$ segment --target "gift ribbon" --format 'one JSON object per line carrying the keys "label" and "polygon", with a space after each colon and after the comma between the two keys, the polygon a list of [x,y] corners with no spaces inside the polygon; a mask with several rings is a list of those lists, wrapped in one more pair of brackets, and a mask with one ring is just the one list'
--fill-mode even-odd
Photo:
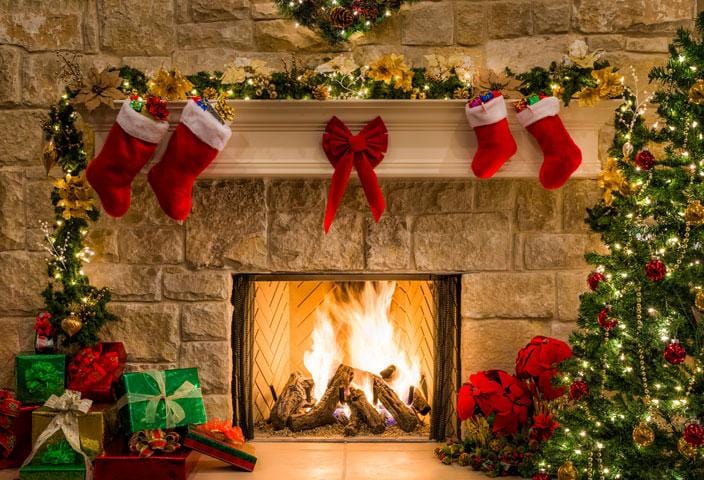
{"label": "gift ribbon", "polygon": [[23,464],[23,467],[29,464],[37,454],[40,448],[45,444],[48,439],[58,431],[62,431],[66,440],[72,449],[83,457],[86,471],[85,480],[92,480],[93,476],[93,470],[91,460],[81,448],[78,417],[87,414],[93,402],[88,399],[81,399],[81,393],[67,389],[60,397],[53,395],[45,402],[44,406],[56,412],[50,423],[39,436],[33,446],[32,451]]}
{"label": "gift ribbon", "polygon": [[334,166],[334,171],[328,197],[324,223],[325,232],[328,232],[345,191],[353,166],[357,172],[374,218],[377,223],[385,208],[385,202],[374,168],[382,162],[388,146],[388,134],[383,120],[378,116],[370,122],[357,134],[353,135],[346,125],[334,115],[327,124],[323,139],[322,145],[329,161]]}
{"label": "gift ribbon", "polygon": [[9,390],[0,390],[0,459],[9,457],[15,446],[16,438],[10,429],[14,423],[14,419],[19,415],[21,404]]}
{"label": "gift ribbon", "polygon": [[121,408],[128,404],[135,403],[148,402],[145,411],[145,421],[148,423],[154,423],[156,419],[157,411],[160,402],[164,401],[165,405],[165,414],[166,428],[173,428],[186,418],[186,413],[182,406],[177,403],[177,400],[192,398],[201,398],[200,388],[187,381],[182,384],[170,395],[166,394],[166,371],[145,371],[141,372],[151,377],[156,383],[159,393],[155,394],[148,394],[132,392],[128,392],[122,397],[118,403],[118,408]]}
{"label": "gift ribbon", "polygon": [[179,434],[175,432],[166,433],[160,429],[144,430],[134,433],[131,437],[128,444],[130,451],[139,453],[140,457],[147,458],[157,451],[168,453],[176,451],[181,447]]}
{"label": "gift ribbon", "polygon": [[118,370],[120,367],[118,352],[111,351],[103,352],[103,345],[99,344],[94,347],[89,346],[78,351],[69,364],[68,369],[70,379],[69,388],[71,389],[85,392],[100,385],[105,385],[110,386],[119,374]]}
{"label": "gift ribbon", "polygon": [[58,390],[60,386],[60,382],[63,382],[63,376],[54,365],[46,361],[39,361],[32,364],[27,370],[25,374],[25,387],[31,396],[38,396],[45,397],[49,394]]}
{"label": "gift ribbon", "polygon": [[214,419],[204,424],[197,427],[207,432],[217,438],[228,442],[235,445],[241,445],[245,443],[245,439],[242,431],[240,427],[231,425],[230,423],[224,420]]}

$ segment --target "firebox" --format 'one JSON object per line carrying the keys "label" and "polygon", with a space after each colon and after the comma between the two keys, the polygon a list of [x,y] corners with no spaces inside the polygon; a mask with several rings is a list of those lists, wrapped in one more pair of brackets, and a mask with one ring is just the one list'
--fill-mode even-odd
{"label": "firebox", "polygon": [[459,305],[460,277],[452,275],[327,275],[264,274],[235,276],[232,299],[233,399],[234,421],[242,427],[247,437],[260,439],[351,440],[367,441],[382,438],[386,441],[441,440],[454,436],[458,430],[455,405],[461,369],[459,352],[460,332]]}

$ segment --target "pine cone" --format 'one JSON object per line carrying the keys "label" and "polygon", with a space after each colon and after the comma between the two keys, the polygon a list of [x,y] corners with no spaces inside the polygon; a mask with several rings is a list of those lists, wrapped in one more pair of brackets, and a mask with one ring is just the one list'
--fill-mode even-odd
{"label": "pine cone", "polygon": [[345,28],[352,24],[355,18],[353,13],[350,9],[341,6],[337,6],[330,10],[329,17],[330,23],[334,26],[338,28]]}
{"label": "pine cone", "polygon": [[330,94],[329,87],[326,85],[318,85],[313,89],[312,93],[313,97],[317,100],[326,100],[328,99]]}

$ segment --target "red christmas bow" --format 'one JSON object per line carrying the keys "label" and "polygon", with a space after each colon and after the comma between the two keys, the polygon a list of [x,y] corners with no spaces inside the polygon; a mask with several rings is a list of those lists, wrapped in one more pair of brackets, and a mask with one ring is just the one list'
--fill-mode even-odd
{"label": "red christmas bow", "polygon": [[202,425],[199,427],[201,428],[209,433],[219,439],[237,445],[245,444],[245,439],[241,428],[237,426],[232,426],[228,421],[217,419],[213,419]]}
{"label": "red christmas bow", "polygon": [[15,445],[15,436],[10,430],[14,422],[14,419],[19,415],[21,404],[18,400],[16,400],[11,392],[7,390],[0,390],[0,459],[9,457],[13,450]]}
{"label": "red christmas bow", "polygon": [[134,433],[129,440],[128,445],[131,452],[139,453],[139,457],[149,457],[158,451],[166,453],[170,453],[176,451],[181,447],[180,442],[180,435],[175,432],[165,432],[159,429],[153,430],[144,430]]}
{"label": "red christmas bow", "polygon": [[374,217],[377,223],[385,208],[385,202],[374,169],[383,159],[388,146],[388,134],[383,120],[378,116],[364,127],[357,135],[353,135],[342,121],[333,116],[326,126],[322,145],[328,159],[335,169],[333,175],[327,203],[324,225],[326,234],[328,232],[342,198],[350,177],[353,165],[357,172]]}
{"label": "red christmas bow", "polygon": [[68,366],[69,380],[68,389],[84,392],[100,387],[109,387],[117,376],[121,375],[120,366],[120,361],[118,353],[114,351],[109,351],[103,352],[103,344],[98,343],[95,347],[88,346],[78,351],[72,359]]}

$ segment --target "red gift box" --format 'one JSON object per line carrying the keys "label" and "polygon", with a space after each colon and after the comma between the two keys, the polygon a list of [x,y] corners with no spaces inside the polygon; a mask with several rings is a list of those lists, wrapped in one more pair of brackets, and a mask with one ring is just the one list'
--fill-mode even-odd
{"label": "red gift box", "polygon": [[83,398],[87,398],[97,402],[112,402],[116,399],[114,387],[121,377],[125,368],[127,357],[123,342],[102,342],[93,347],[86,347],[78,351],[71,359],[68,366],[68,389],[81,392]]}
{"label": "red gift box", "polygon": [[236,441],[231,441],[216,432],[208,429],[208,424],[204,425],[189,425],[188,433],[183,442],[184,446],[191,448],[196,451],[229,464],[238,469],[250,472],[254,470],[257,460],[255,449],[252,445],[243,442],[244,438],[242,436],[242,442]]}
{"label": "red gift box", "polygon": [[14,436],[14,446],[8,458],[0,458],[0,469],[17,468],[21,466],[24,461],[30,454],[32,447],[31,434],[32,412],[41,406],[35,405],[31,406],[21,406],[19,409],[19,415],[14,418],[8,430],[2,430],[8,432]]}
{"label": "red gift box", "polygon": [[136,453],[129,452],[125,441],[111,443],[104,453],[96,458],[94,465],[94,480],[186,480],[197,465],[200,455],[187,448],[181,448],[171,453],[156,453],[148,458],[141,457]]}

